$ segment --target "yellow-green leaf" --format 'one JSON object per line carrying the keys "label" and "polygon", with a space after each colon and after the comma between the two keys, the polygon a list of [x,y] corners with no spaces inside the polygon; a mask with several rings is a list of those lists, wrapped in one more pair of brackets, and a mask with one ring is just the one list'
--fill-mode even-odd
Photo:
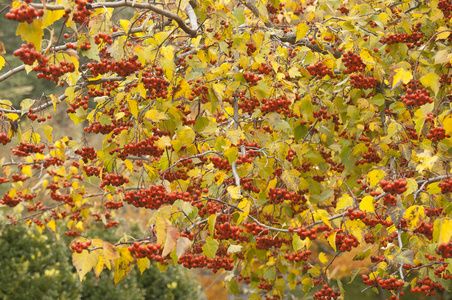
{"label": "yellow-green leaf", "polygon": [[433,73],[429,73],[421,78],[420,81],[424,87],[430,87],[436,96],[438,94],[440,87],[440,77],[438,74],[431,72]]}
{"label": "yellow-green leaf", "polygon": [[40,19],[34,19],[32,23],[22,22],[19,24],[16,33],[16,35],[20,35],[23,41],[29,42],[33,43],[37,51],[41,51],[41,44],[42,38],[44,34],[42,22]]}
{"label": "yellow-green leaf", "polygon": [[297,191],[300,184],[301,183],[300,178],[300,173],[296,170],[286,170],[284,171],[283,172],[281,178],[287,187],[292,190]]}
{"label": "yellow-green leaf", "polygon": [[365,196],[360,203],[359,207],[360,209],[360,210],[368,212],[375,213],[374,206],[374,198],[371,196]]}
{"label": "yellow-green leaf", "polygon": [[378,169],[377,169],[370,171],[367,175],[367,180],[370,186],[371,187],[375,187],[380,181],[382,179],[386,176],[386,172],[382,170]]}
{"label": "yellow-green leaf", "polygon": [[353,198],[351,197],[347,194],[344,194],[338,199],[336,207],[336,212],[341,210],[346,209],[352,206],[354,202]]}
{"label": "yellow-green leaf", "polygon": [[424,219],[425,217],[424,206],[414,205],[409,207],[408,207],[404,214],[404,217],[407,221],[409,229],[412,230],[416,229]]}
{"label": "yellow-green leaf", "polygon": [[116,286],[119,281],[120,281],[130,272],[131,268],[131,264],[134,260],[134,259],[127,247],[118,248],[120,249],[120,257],[116,259],[115,260],[115,267],[114,282]]}
{"label": "yellow-green leaf", "polygon": [[72,262],[79,276],[81,282],[83,280],[84,276],[96,266],[99,260],[99,255],[102,253],[99,251],[93,251],[89,252],[85,250],[80,253],[74,252],[73,251],[72,258]]}

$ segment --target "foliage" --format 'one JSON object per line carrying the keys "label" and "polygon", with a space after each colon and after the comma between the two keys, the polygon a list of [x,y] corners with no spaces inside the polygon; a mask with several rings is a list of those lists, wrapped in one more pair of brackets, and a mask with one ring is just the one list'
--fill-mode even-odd
{"label": "foliage", "polygon": [[[8,99],[0,102],[2,129],[0,141],[12,150],[0,160],[3,174],[0,183],[5,192],[0,201],[9,211],[7,225],[26,220],[41,231],[67,228],[66,235],[71,236],[72,261],[81,280],[92,271],[97,278],[105,268],[113,270],[116,285],[135,268],[143,272],[153,259],[162,270],[171,265],[229,271],[225,284],[233,294],[239,292],[239,283],[250,284],[251,298],[282,299],[287,287],[313,293],[316,300],[343,297],[342,283],[332,290],[335,275],[331,268],[342,256],[365,264],[351,274],[373,290],[388,290],[393,300],[409,293],[431,295],[446,290],[451,276],[452,237],[450,164],[452,149],[450,22],[452,7],[450,0],[404,2],[389,0],[368,3],[318,0],[301,1],[196,1],[180,0],[173,2],[61,0],[40,3],[27,0],[13,3],[3,11],[10,24],[18,24],[16,33],[25,43],[13,53],[25,63],[8,70],[4,56],[0,57],[1,81],[12,80],[20,71],[65,88],[64,95],[50,94],[37,99],[24,99],[17,108]],[[107,228],[118,226],[115,216],[133,206],[139,211],[153,210],[148,232],[142,239],[125,236],[117,241],[90,236],[86,228],[99,221]],[[85,131],[83,140],[53,135],[53,128],[45,122],[66,102],[68,118]],[[24,130],[16,125],[21,118]]]}
{"label": "foliage", "polygon": [[[155,264],[151,264],[149,269],[141,275],[138,270],[123,280],[115,288],[112,273],[106,273],[96,279],[92,273],[88,274],[83,282],[79,281],[78,276],[70,260],[67,247],[68,239],[51,233],[38,234],[35,229],[28,228],[21,223],[15,226],[4,229],[0,238],[0,261],[3,268],[0,277],[1,288],[0,295],[2,299],[27,299],[31,298],[48,299],[97,299],[101,298],[126,299],[167,299],[203,299],[201,292],[193,283],[192,278],[179,267],[171,267],[165,272],[161,273]],[[105,238],[118,239],[118,235],[111,231],[99,230],[96,226],[88,231],[93,235],[100,235]]]}

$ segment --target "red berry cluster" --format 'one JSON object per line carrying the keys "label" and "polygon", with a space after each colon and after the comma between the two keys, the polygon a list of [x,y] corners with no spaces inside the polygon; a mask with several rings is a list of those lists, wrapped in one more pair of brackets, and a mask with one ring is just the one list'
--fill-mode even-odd
{"label": "red berry cluster", "polygon": [[158,261],[162,261],[162,259],[163,259],[161,255],[163,250],[162,245],[158,243],[154,244],[150,243],[146,245],[142,244],[138,242],[134,242],[131,246],[128,247],[128,250],[137,258],[142,258],[146,257],[152,260]]}
{"label": "red berry cluster", "polygon": [[149,92],[150,99],[162,98],[166,98],[168,95],[168,86],[171,84],[164,77],[164,72],[162,68],[154,64],[153,68],[150,68],[143,71],[142,77],[142,81],[146,90]]}
{"label": "red berry cluster", "polygon": [[438,217],[442,215],[446,215],[446,213],[443,209],[443,207],[438,207],[440,208],[427,208],[425,209],[425,213],[428,217],[432,218],[433,217]]}
{"label": "red berry cluster", "polygon": [[247,48],[247,54],[248,56],[252,56],[252,54],[256,51],[256,47],[253,43],[249,42],[248,42],[245,44]]}
{"label": "red berry cluster", "polygon": [[26,4],[22,4],[22,5],[16,8],[12,7],[6,15],[5,15],[7,19],[15,21],[22,22],[32,23],[34,19],[38,18],[43,16],[44,12],[43,10],[36,10],[35,8],[28,5],[31,1],[32,0],[25,0]]}
{"label": "red berry cluster", "polygon": [[400,289],[404,284],[403,280],[399,280],[393,277],[386,279],[381,278],[373,279],[369,279],[369,276],[365,274],[362,275],[363,283],[369,286],[375,286],[378,284],[381,288],[394,291]]}
{"label": "red berry cluster", "polygon": [[447,242],[449,243],[444,243],[440,244],[436,250],[436,253],[444,258],[451,258],[452,256],[452,242]]}
{"label": "red berry cluster", "polygon": [[383,197],[383,201],[385,206],[396,206],[397,204],[397,198],[394,196],[390,194],[388,194]]}
{"label": "red berry cluster", "polygon": [[451,17],[452,7],[450,0],[439,0],[437,8],[439,9],[443,12],[444,16],[444,20],[447,22]]}
{"label": "red berry cluster", "polygon": [[287,254],[284,255],[284,258],[290,261],[294,261],[296,262],[303,261],[307,261],[310,254],[311,256],[312,252],[310,250],[304,251],[299,250],[297,253]]}
{"label": "red berry cluster", "polygon": [[125,177],[123,175],[113,174],[107,174],[102,176],[103,181],[100,186],[100,188],[103,188],[108,185],[113,186],[120,186],[129,182],[129,180]]}
{"label": "red berry cluster", "polygon": [[408,86],[404,86],[403,88],[406,93],[406,94],[401,97],[401,99],[406,105],[419,106],[423,105],[427,103],[433,103],[434,100],[430,97],[430,93],[427,89],[423,88],[419,88],[417,85],[417,82],[411,81],[408,84]]}
{"label": "red berry cluster", "polygon": [[153,143],[160,138],[153,136],[140,141],[136,143],[130,143],[124,146],[124,148],[118,157],[124,160],[126,159],[128,155],[141,156],[148,155],[154,157],[159,157],[164,153],[164,149],[160,148]]}
{"label": "red berry cluster", "polygon": [[94,176],[99,176],[100,172],[100,168],[92,166],[86,166],[86,165],[82,167],[83,171],[85,172],[87,177]]}
{"label": "red berry cluster", "polygon": [[393,182],[392,183],[385,180],[381,180],[380,183],[380,187],[383,188],[384,192],[392,194],[400,194],[406,191],[407,189],[406,184],[407,186],[407,181],[404,179],[398,179]]}
{"label": "red berry cluster", "polygon": [[424,221],[420,225],[417,229],[412,232],[417,233],[419,233],[425,235],[427,239],[432,240],[433,238],[433,225],[428,223]]}
{"label": "red berry cluster", "polygon": [[371,147],[369,147],[367,153],[363,154],[362,159],[355,162],[355,166],[357,166],[361,164],[372,163],[379,163],[381,160],[380,156],[377,154],[375,148]]}
{"label": "red berry cluster", "polygon": [[111,44],[113,43],[113,40],[112,35],[111,35],[104,33],[100,33],[94,36],[94,43],[98,45],[102,43]]}
{"label": "red berry cluster", "polygon": [[[338,229],[340,230],[336,230],[337,232],[335,240],[336,245],[338,249],[342,252],[347,252],[351,251],[353,247],[357,247],[359,244],[358,240],[354,236],[349,234],[349,235],[344,234],[342,229]],[[325,235],[328,236],[334,232],[329,232]]]}
{"label": "red berry cluster", "polygon": [[448,179],[446,179],[440,182],[438,186],[441,188],[441,193],[444,194],[452,192],[452,178]]}
{"label": "red berry cluster", "polygon": [[79,24],[83,24],[88,21],[89,18],[91,14],[91,12],[88,8],[90,5],[90,3],[93,3],[93,0],[75,0],[75,4],[77,5],[76,10],[73,14],[72,19],[75,23]]}
{"label": "red berry cluster", "polygon": [[335,291],[326,284],[325,284],[322,289],[314,294],[313,299],[322,300],[330,300],[332,299],[337,300],[341,294],[341,292],[339,291]]}
{"label": "red berry cluster", "polygon": [[19,58],[24,64],[29,65],[33,65],[33,63],[37,60],[38,60],[42,61],[42,57],[40,52],[36,51],[36,50],[33,43],[31,42],[27,44],[22,44],[20,48],[14,51],[13,54]]}
{"label": "red berry cluster", "polygon": [[229,163],[227,159],[223,159],[219,157],[210,157],[210,160],[213,164],[215,168],[220,170],[224,170],[228,171],[232,169],[232,167]]}
{"label": "red berry cluster", "polygon": [[202,268],[206,267],[207,263],[207,257],[204,255],[200,254],[196,254],[186,253],[181,256],[178,260],[178,264],[180,264],[189,269],[194,268]]}
{"label": "red berry cluster", "polygon": [[313,240],[317,238],[317,229],[313,227],[314,228],[309,229],[304,226],[297,228],[288,227],[289,232],[296,232],[297,234],[301,239],[301,240],[305,240],[306,238],[310,238],[308,239]]}
{"label": "red berry cluster", "polygon": [[107,229],[113,227],[117,227],[119,224],[119,222],[115,221],[109,221],[108,223],[104,225],[104,228]]}
{"label": "red berry cluster", "polygon": [[77,236],[81,236],[79,235],[81,234],[76,231],[66,231],[65,234],[67,236],[75,237]]}
{"label": "red berry cluster", "polygon": [[105,59],[100,62],[96,63],[96,62],[86,64],[86,67],[89,68],[91,74],[95,77],[111,72],[117,73],[120,77],[121,76],[125,77],[139,70],[144,69],[140,61],[138,61],[138,56],[131,56],[126,60],[122,59],[121,61],[110,61]]}
{"label": "red berry cluster", "polygon": [[375,242],[375,238],[374,234],[368,234],[370,235],[365,235],[364,238],[365,239],[365,243],[372,244],[376,243]]}
{"label": "red berry cluster", "polygon": [[15,149],[11,148],[12,151],[14,155],[21,157],[25,157],[31,155],[29,154],[38,153],[42,154],[45,147],[45,145],[43,144],[36,146],[32,144],[24,143],[26,142],[21,142],[17,147],[17,149]]}
{"label": "red berry cluster", "polygon": [[422,45],[423,41],[422,42],[423,33],[420,31],[421,23],[417,23],[412,29],[412,33],[411,34],[405,33],[401,33],[391,34],[385,38],[380,39],[380,43],[385,44],[408,43],[409,45],[410,43],[409,48],[413,48],[414,46],[418,46]]}
{"label": "red berry cluster", "polygon": [[124,201],[137,207],[144,207],[150,209],[157,209],[161,206],[165,204],[171,204],[178,199],[181,199],[185,201],[190,201],[190,194],[186,192],[179,192],[167,193],[163,185],[157,186],[151,186],[147,189],[142,189],[138,191],[130,191],[126,192],[123,201]]}
{"label": "red berry cluster", "polygon": [[345,214],[345,216],[349,218],[350,220],[363,219],[366,217],[367,213],[364,211],[354,211],[354,209],[352,208],[348,208]]}
{"label": "red berry cluster", "polygon": [[246,231],[254,235],[268,234],[269,232],[268,228],[261,226],[255,223],[251,223],[243,222],[243,226],[246,227]]}
{"label": "red berry cluster", "polygon": [[249,85],[249,87],[255,86],[259,83],[257,82],[262,79],[260,76],[256,76],[255,74],[251,73],[244,72],[243,75],[246,81]]}
{"label": "red berry cluster", "polygon": [[344,66],[348,68],[342,72],[345,74],[349,74],[355,72],[359,72],[363,71],[366,66],[359,55],[351,51],[346,52],[348,53],[343,54],[342,61],[344,62]]}
{"label": "red berry cluster", "polygon": [[94,160],[97,156],[97,154],[93,147],[88,147],[84,146],[81,150],[79,149],[75,150],[75,153],[81,156],[84,162],[87,163],[89,159],[90,160]]}
{"label": "red berry cluster", "polygon": [[6,133],[0,133],[0,143],[4,145],[5,145],[11,141],[11,140]]}
{"label": "red berry cluster", "polygon": [[61,61],[59,65],[51,64],[47,66],[47,60],[44,61],[44,57],[43,59],[43,63],[39,63],[39,64],[33,67],[33,71],[37,72],[37,78],[42,79],[44,79],[48,81],[53,81],[56,83],[58,83],[60,77],[67,73],[70,73],[75,71],[75,65],[71,62],[69,63],[65,61]]}
{"label": "red berry cluster", "polygon": [[92,243],[91,240],[89,240],[85,242],[79,241],[78,241],[70,245],[70,246],[72,250],[78,252],[76,253],[81,253],[84,249],[88,248],[91,244]]}
{"label": "red berry cluster", "polygon": [[269,249],[273,247],[277,248],[281,248],[282,245],[290,242],[292,242],[284,238],[273,237],[263,236],[259,236],[261,237],[256,237],[256,249]]}
{"label": "red berry cluster", "polygon": [[372,77],[365,77],[361,74],[353,74],[355,75],[351,75],[351,79],[350,82],[353,87],[359,89],[370,89],[376,87],[377,83],[378,82],[376,78]]}
{"label": "red berry cluster", "polygon": [[80,107],[81,107],[86,110],[88,109],[89,97],[87,96],[83,97],[85,98],[79,97],[78,96],[75,100],[75,102],[72,102],[70,105],[71,107],[67,109],[66,113],[75,113],[76,110]]}
{"label": "red berry cluster", "polygon": [[431,128],[429,132],[426,136],[429,139],[433,142],[436,142],[441,140],[447,137],[448,139],[450,136],[451,135],[446,135],[444,128],[440,127],[434,127],[436,128]]}
{"label": "red berry cluster", "polygon": [[349,11],[349,9],[348,9],[344,6],[342,6],[337,9],[337,10],[346,15],[348,15]]}
{"label": "red berry cluster", "polygon": [[305,67],[312,77],[318,76],[318,79],[322,79],[324,76],[329,75],[330,77],[334,77],[334,75],[332,71],[328,69],[328,67],[322,62],[320,61],[315,64],[310,66]]}
{"label": "red berry cluster", "polygon": [[112,201],[108,201],[104,203],[104,206],[108,209],[118,209],[122,207],[123,206],[123,202],[116,202]]}
{"label": "red berry cluster", "polygon": [[212,236],[216,239],[225,240],[231,239],[237,241],[246,241],[249,239],[248,238],[241,235],[241,234],[244,230],[244,229],[238,226],[232,225],[228,222],[220,223],[218,221],[215,225],[215,229],[214,236]]}
{"label": "red berry cluster", "polygon": [[431,280],[430,277],[426,276],[421,280],[416,281],[416,287],[410,289],[411,293],[420,293],[424,294],[428,296],[433,296],[436,294],[435,289],[442,291],[444,290],[444,288],[440,283],[436,283]]}
{"label": "red berry cluster", "polygon": [[262,103],[262,107],[261,105],[260,109],[263,113],[265,115],[271,112],[275,112],[279,114],[281,113],[288,116],[289,117],[292,115],[290,110],[289,107],[292,102],[288,99],[287,99],[285,95],[281,95],[280,97],[275,99],[271,99],[263,98]]}

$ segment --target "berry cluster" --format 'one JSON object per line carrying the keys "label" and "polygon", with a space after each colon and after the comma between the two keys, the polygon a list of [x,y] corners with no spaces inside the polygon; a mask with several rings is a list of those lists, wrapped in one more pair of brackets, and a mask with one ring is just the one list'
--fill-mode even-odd
{"label": "berry cluster", "polygon": [[[353,247],[357,247],[359,244],[358,240],[352,235],[347,235],[343,233],[342,229],[338,229],[337,232],[335,240],[336,246],[341,252],[347,252],[351,251]],[[334,232],[328,232],[326,235],[328,236]]]}
{"label": "berry cluster", "polygon": [[113,186],[120,186],[129,182],[129,180],[125,177],[123,175],[113,174],[107,174],[102,176],[103,181],[102,182],[100,186],[101,189],[108,185]]}
{"label": "berry cluster", "polygon": [[100,33],[94,36],[94,43],[98,45],[104,43],[108,44],[112,44],[113,42],[113,40],[112,35],[111,35],[104,33]]}
{"label": "berry cluster", "polygon": [[351,51],[347,51],[349,52],[343,54],[342,60],[344,63],[345,67],[347,67],[347,69],[343,71],[343,74],[349,74],[355,72],[359,72],[363,71],[366,66],[359,55]]}
{"label": "berry cluster", "polygon": [[256,237],[256,249],[269,249],[273,247],[277,248],[281,248],[282,245],[287,243],[291,241],[284,238],[262,236],[260,237]]}
{"label": "berry cluster", "polygon": [[100,172],[100,168],[92,166],[86,166],[86,165],[82,167],[83,171],[85,172],[87,177],[94,176],[99,176]]}
{"label": "berry cluster", "polygon": [[433,103],[434,100],[430,97],[430,93],[427,89],[423,88],[419,88],[417,82],[413,81],[410,81],[407,86],[402,87],[406,93],[406,94],[401,97],[401,100],[407,105],[417,106],[421,106],[427,103]]}
{"label": "berry cluster", "polygon": [[47,61],[49,60],[44,60],[44,58],[43,57],[43,62],[33,67],[33,71],[37,72],[37,78],[42,79],[44,79],[48,81],[53,81],[56,83],[58,83],[60,77],[67,73],[70,73],[75,71],[75,65],[71,62],[69,63],[65,61],[61,61],[59,65],[51,64],[47,66]]}
{"label": "berry cluster", "polygon": [[307,66],[306,68],[312,77],[318,76],[318,79],[322,79],[324,76],[329,75],[330,77],[334,77],[334,75],[332,71],[328,69],[328,67],[322,62],[320,61],[315,64],[311,66]]}
{"label": "berry cluster", "polygon": [[128,250],[137,258],[142,258],[146,257],[152,260],[158,261],[162,261],[162,256],[161,256],[163,249],[160,243],[152,244],[152,243],[145,245],[138,242],[134,242],[131,246],[128,247]]}
{"label": "berry cluster", "polygon": [[369,276],[365,274],[362,275],[363,283],[369,286],[375,286],[378,284],[381,288],[394,291],[400,289],[404,284],[403,280],[399,280],[393,277],[387,279],[379,278],[373,279],[369,279]]}
{"label": "berry cluster", "polygon": [[334,300],[338,299],[341,294],[341,292],[339,291],[335,291],[326,284],[325,284],[322,289],[314,294],[313,299],[322,300],[329,300],[334,299]]}
{"label": "berry cluster", "polygon": [[247,54],[248,56],[252,56],[255,51],[256,51],[256,47],[253,43],[249,42],[248,42],[245,44],[247,48]]}
{"label": "berry cluster", "polygon": [[[120,158],[124,160],[126,159],[128,155],[141,156],[148,155],[154,157],[159,157],[164,153],[164,149],[160,148],[153,143],[159,139],[156,135],[151,137],[147,138],[136,143],[130,143],[125,145],[124,148],[118,156]],[[112,150],[112,152],[116,150]]]}
{"label": "berry cluster", "polygon": [[348,15],[349,11],[349,9],[348,9],[344,6],[340,6],[337,10],[341,12],[343,14]]}
{"label": "berry cluster", "polygon": [[43,144],[36,146],[32,144],[24,143],[26,142],[21,142],[17,147],[17,149],[15,149],[11,148],[12,151],[14,155],[21,157],[25,157],[31,155],[29,154],[38,153],[42,154],[45,147],[45,145]]}
{"label": "berry cluster", "polygon": [[352,208],[348,208],[346,212],[345,211],[345,216],[349,218],[350,220],[363,219],[366,217],[367,213],[364,211],[354,211],[354,209]]}
{"label": "berry cluster", "polygon": [[392,34],[388,36],[385,38],[380,39],[380,43],[385,44],[408,43],[410,49],[414,46],[419,46],[423,43],[422,42],[423,33],[420,31],[421,23],[417,23],[412,29],[412,33],[411,34],[405,33],[400,33]]}
{"label": "berry cluster", "polygon": [[76,253],[81,253],[84,249],[88,248],[91,244],[92,243],[91,240],[87,240],[86,242],[78,241],[70,245],[70,247],[72,250],[78,252]]}
{"label": "berry cluster", "polygon": [[436,128],[431,128],[429,132],[426,136],[429,139],[433,142],[436,142],[441,140],[447,137],[448,139],[450,136],[451,135],[446,135],[444,128],[440,127],[434,127]]}
{"label": "berry cluster", "polygon": [[443,209],[443,207],[438,207],[440,208],[426,208],[425,211],[426,216],[430,217],[430,218],[434,217],[438,217],[442,215],[446,215],[446,213]]}
{"label": "berry cluster", "polygon": [[350,82],[353,87],[359,89],[370,89],[376,87],[377,83],[378,82],[376,78],[372,77],[365,77],[361,74],[353,74],[355,75],[351,75],[351,79]]}
{"label": "berry cluster", "polygon": [[406,191],[407,189],[406,184],[407,186],[407,181],[404,179],[397,179],[396,181],[392,182],[392,183],[385,180],[381,180],[380,183],[380,187],[383,188],[384,192],[392,194],[400,194]]}
{"label": "berry cluster", "polygon": [[219,223],[217,219],[217,223],[215,225],[215,232],[213,237],[216,239],[225,240],[231,239],[237,241],[246,241],[249,239],[248,238],[241,235],[241,234],[244,230],[244,229],[238,226],[232,225],[228,222],[225,222]]}
{"label": "berry cluster", "polygon": [[75,150],[75,153],[81,156],[84,162],[87,163],[89,159],[90,160],[94,160],[97,156],[97,154],[93,147],[87,147],[85,146],[81,149]]}
{"label": "berry cluster", "polygon": [[304,251],[299,250],[297,253],[287,254],[284,255],[284,258],[287,259],[292,262],[293,261],[297,262],[302,261],[307,261],[310,254],[311,256],[312,252],[310,250]]}
{"label": "berry cluster", "polygon": [[415,230],[412,232],[417,233],[419,233],[425,235],[427,239],[432,240],[433,238],[433,225],[426,222],[422,222],[419,227]]}
{"label": "berry cluster", "polygon": [[438,186],[441,188],[441,193],[444,194],[452,192],[452,178],[448,179],[446,179],[440,182]]}
{"label": "berry cluster", "polygon": [[81,236],[79,235],[81,234],[76,231],[66,231],[65,234],[67,236],[75,237],[77,236]]}
{"label": "berry cluster", "polygon": [[178,199],[185,201],[190,201],[191,197],[189,192],[177,192],[167,193],[163,185],[158,186],[151,186],[147,189],[141,189],[138,191],[130,191],[126,192],[123,201],[124,201],[137,207],[144,207],[150,209],[157,209],[161,206],[165,204],[171,204]]}
{"label": "berry cluster", "polygon": [[229,163],[227,159],[223,159],[219,157],[210,157],[210,160],[213,164],[216,169],[220,170],[224,170],[228,171],[232,169],[232,167]]}
{"label": "berry cluster", "polygon": [[416,287],[410,289],[411,293],[421,293],[427,296],[433,296],[436,294],[435,289],[442,291],[444,290],[444,287],[439,283],[433,282],[430,277],[426,276],[421,280],[416,281]]}
{"label": "berry cluster", "polygon": [[11,141],[11,140],[6,133],[0,133],[0,143],[4,145],[5,145]]}
{"label": "berry cluster", "polygon": [[452,242],[447,242],[449,243],[444,243],[440,244],[436,250],[436,253],[444,258],[451,258],[452,256]]}
{"label": "berry cluster", "polygon": [[372,163],[379,163],[381,160],[380,156],[376,153],[376,149],[372,147],[368,147],[368,152],[363,154],[362,159],[355,162],[355,166],[357,166],[361,164]]}
{"label": "berry cluster", "polygon": [[22,4],[22,5],[16,8],[12,7],[6,15],[5,15],[7,19],[14,21],[32,23],[34,19],[38,18],[43,16],[44,12],[43,10],[37,10],[34,8],[28,5],[28,3],[31,3],[31,0],[25,0],[26,4]]}
{"label": "berry cluster", "polygon": [[254,75],[256,74],[250,73],[245,72],[243,75],[246,81],[249,85],[249,87],[252,87],[257,85],[259,80],[263,79],[259,76]]}
{"label": "berry cluster", "polygon": [[243,226],[246,227],[246,231],[251,234],[256,235],[268,234],[269,232],[268,228],[261,226],[255,223],[251,223],[243,222]]}
{"label": "berry cluster", "polygon": [[178,264],[180,264],[189,269],[194,268],[204,268],[207,264],[207,257],[204,255],[200,254],[196,254],[186,253],[181,256],[178,260]]}
{"label": "berry cluster", "polygon": [[93,1],[94,0],[75,0],[75,4],[77,5],[76,9],[72,16],[72,20],[76,23],[81,25],[88,21],[89,18],[91,14],[91,12],[88,8]]}
{"label": "berry cluster", "polygon": [[27,44],[22,44],[20,48],[14,51],[13,54],[19,58],[24,64],[29,65],[33,65],[33,63],[37,60],[38,60],[42,61],[42,57],[40,52],[36,51],[36,50],[33,43],[31,42]]}
{"label": "berry cluster", "polygon": [[289,117],[291,116],[291,112],[289,108],[291,101],[287,99],[285,95],[281,95],[280,97],[275,99],[271,99],[263,98],[262,103],[262,107],[261,105],[260,109],[263,113],[265,115],[271,112],[281,113],[288,116]]}
{"label": "berry cluster", "polygon": [[451,4],[450,0],[439,0],[437,8],[439,9],[443,12],[444,16],[444,20],[447,22],[451,17],[452,7],[452,2]]}
{"label": "berry cluster", "polygon": [[163,68],[154,65],[153,68],[150,68],[143,71],[142,77],[142,81],[146,90],[148,91],[150,99],[162,98],[166,98],[168,95],[168,86],[171,84],[164,77],[163,79],[164,73]]}
{"label": "berry cluster", "polygon": [[388,194],[383,197],[383,201],[385,206],[396,206],[397,204],[397,198],[394,196],[390,194]]}
{"label": "berry cluster", "polygon": [[110,61],[105,59],[100,62],[96,63],[95,62],[86,64],[86,67],[89,68],[91,74],[95,77],[105,74],[109,72],[114,72],[120,76],[125,77],[132,74],[137,71],[143,69],[142,63],[138,60],[138,56],[135,55],[128,58],[127,60],[123,59],[120,61]]}

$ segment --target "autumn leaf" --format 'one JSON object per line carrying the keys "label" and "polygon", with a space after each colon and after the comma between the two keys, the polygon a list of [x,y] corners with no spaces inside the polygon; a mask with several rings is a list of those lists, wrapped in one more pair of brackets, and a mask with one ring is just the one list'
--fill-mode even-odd
{"label": "autumn leaf", "polygon": [[74,252],[73,251],[72,258],[72,262],[74,266],[75,267],[80,279],[80,281],[82,281],[85,275],[90,271],[98,264],[101,253],[100,251],[89,251],[85,250],[80,253]]}

